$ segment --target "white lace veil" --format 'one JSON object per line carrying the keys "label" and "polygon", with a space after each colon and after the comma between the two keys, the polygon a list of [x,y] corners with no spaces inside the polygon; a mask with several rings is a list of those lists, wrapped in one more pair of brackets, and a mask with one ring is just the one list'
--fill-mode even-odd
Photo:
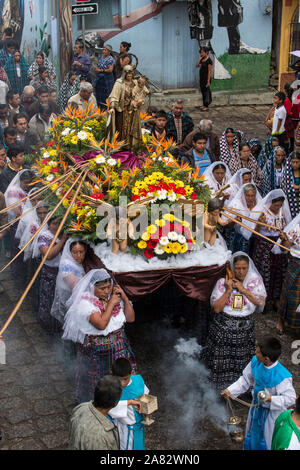
{"label": "white lace veil", "polygon": [[[204,184],[206,184],[212,189],[214,193],[224,186],[228,183],[231,177],[231,173],[228,167],[225,162],[221,161],[217,161],[212,164],[207,168],[203,174],[205,180]],[[225,167],[226,171],[224,179],[221,185],[218,183],[214,176],[213,171],[217,165],[221,165]]]}
{"label": "white lace veil", "polygon": [[262,277],[255,266],[252,260],[245,252],[240,251],[233,254],[230,261],[231,269],[234,274],[234,262],[235,258],[242,255],[247,257],[249,261],[249,269],[243,283],[244,286],[249,288],[250,287],[252,288],[251,292],[255,295],[259,303],[259,305],[255,311],[262,312],[265,306],[265,302],[266,300],[267,294]]}
{"label": "white lace veil", "polygon": [[[292,253],[291,251],[292,256],[299,258],[300,258],[300,214],[298,214],[295,218],[290,221],[283,230],[287,235],[290,241],[293,242],[293,246],[291,247]],[[272,250],[273,254],[278,254],[282,253],[281,248],[275,245]],[[279,243],[282,243],[280,238],[276,241]]]}
{"label": "white lace veil", "polygon": [[[253,219],[257,221],[260,215],[265,211],[269,209],[272,203],[272,200],[282,197],[284,197],[284,200],[282,208],[282,213],[285,218],[287,225],[292,219],[288,201],[286,196],[282,189],[276,189],[271,191],[262,199],[258,203],[253,209],[253,211],[250,216]],[[244,221],[245,225],[249,226],[252,230],[256,228],[256,224],[248,221]],[[246,234],[244,235],[248,240],[253,233],[245,229]]]}
{"label": "white lace veil", "polygon": [[96,309],[91,302],[80,302],[83,300],[83,296],[87,294],[93,298],[97,299],[94,295],[94,288],[95,284],[109,279],[111,283],[111,290],[112,292],[113,282],[108,272],[104,269],[93,269],[81,279],[73,290],[72,294],[66,303],[67,311],[63,328],[65,330],[62,338],[81,343],[84,341],[85,334],[100,334],[91,324],[88,324],[88,318],[92,313]]}
{"label": "white lace veil", "polygon": [[[26,200],[24,206],[23,204],[22,214],[24,214],[20,220],[18,224],[15,236],[17,239],[21,240],[21,238],[28,222],[32,220],[32,212],[34,211],[29,211],[31,210],[33,206],[31,201],[29,197],[32,193],[38,189],[39,188],[34,188],[29,191],[28,196]],[[27,214],[25,213],[28,212]]]}
{"label": "white lace veil", "polygon": [[230,186],[231,193],[229,203],[236,195],[239,190],[243,185],[242,177],[245,174],[251,173],[251,183],[253,183],[253,176],[250,170],[246,168],[242,168],[236,172],[231,178],[228,183]]}
{"label": "white lace veil", "polygon": [[[243,215],[246,217],[252,217],[252,212],[248,209],[247,204],[245,197],[245,189],[252,187],[256,192],[256,202],[258,203],[262,198],[255,184],[253,183],[247,183],[242,186],[239,190],[234,198],[229,202],[224,204],[231,208],[242,216]],[[246,229],[237,224],[235,226],[236,231],[242,234],[246,238],[246,234],[251,233]],[[228,212],[228,215],[233,218],[236,218],[236,216]],[[223,216],[222,216],[223,220],[230,220]],[[245,219],[243,219],[243,223],[245,224]],[[224,209],[225,214],[227,209]]]}
{"label": "white lace veil", "polygon": [[[18,172],[9,185],[6,190],[4,194],[6,203],[6,207],[11,205],[26,197],[27,193],[21,188],[20,183],[20,179],[21,175],[25,172],[31,172],[27,168]],[[14,220],[17,216],[19,206],[14,207],[8,210],[8,217],[9,221]],[[25,202],[24,200],[21,207],[23,207]]]}
{"label": "white lace veil", "polygon": [[[62,323],[66,312],[66,302],[70,297],[74,288],[80,280],[85,274],[83,266],[74,259],[71,252],[71,245],[75,242],[82,242],[81,238],[71,238],[66,241],[61,257],[59,265],[59,271],[56,280],[56,285],[55,294],[50,314]],[[70,285],[70,281],[75,285]]]}

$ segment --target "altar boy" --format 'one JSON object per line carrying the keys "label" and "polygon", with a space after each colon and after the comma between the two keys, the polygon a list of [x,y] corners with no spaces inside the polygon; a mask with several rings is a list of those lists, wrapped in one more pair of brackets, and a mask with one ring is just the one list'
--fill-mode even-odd
{"label": "altar boy", "polygon": [[112,374],[120,379],[123,388],[123,392],[120,400],[117,406],[109,411],[109,414],[116,426],[118,427],[120,439],[120,450],[145,450],[144,433],[144,426],[141,422],[144,416],[140,413],[141,409],[141,404],[135,399],[144,394],[149,394],[149,390],[145,384],[143,378],[139,375],[132,375],[132,371],[130,363],[126,358],[118,358],[112,366]]}
{"label": "altar boy", "polygon": [[[281,345],[277,338],[271,337],[264,337],[257,345],[255,355],[243,371],[242,376],[234,383],[221,393],[224,398],[228,399],[229,393],[235,396],[238,396],[246,392],[251,388],[253,397],[252,404],[257,405],[250,408],[247,421],[246,430],[246,437],[244,443],[244,450],[271,450],[272,436],[275,422],[278,416],[289,407],[295,403],[296,394],[292,384],[292,375],[278,360],[281,353]],[[258,392],[265,391],[267,395],[267,401],[263,403],[258,401]]]}

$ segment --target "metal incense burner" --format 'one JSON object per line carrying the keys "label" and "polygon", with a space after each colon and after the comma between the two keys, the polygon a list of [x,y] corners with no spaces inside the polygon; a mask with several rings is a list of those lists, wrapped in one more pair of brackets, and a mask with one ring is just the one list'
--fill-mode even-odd
{"label": "metal incense burner", "polygon": [[257,393],[258,402],[259,402],[263,403],[267,401],[268,397],[267,393],[265,391],[261,391]]}
{"label": "metal incense burner", "polygon": [[136,399],[142,404],[142,409],[141,413],[144,415],[144,419],[141,423],[147,426],[148,426],[154,423],[154,421],[151,416],[153,412],[157,411],[158,409],[158,404],[157,397],[145,394],[144,394]]}

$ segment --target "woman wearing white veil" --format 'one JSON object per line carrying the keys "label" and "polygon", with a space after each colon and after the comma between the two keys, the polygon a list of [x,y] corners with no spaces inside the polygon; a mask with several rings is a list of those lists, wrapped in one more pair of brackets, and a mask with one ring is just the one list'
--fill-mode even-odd
{"label": "woman wearing white veil", "polygon": [[[19,239],[19,244],[18,248],[22,250],[32,237],[37,231],[45,219],[48,213],[48,207],[46,203],[38,203],[34,209],[24,217],[24,225],[16,234],[16,239]],[[27,245],[24,251],[24,263],[32,258],[33,248],[33,241],[28,245]],[[21,233],[20,239],[17,235]],[[23,220],[21,218],[20,222]]]}
{"label": "woman wearing white veil", "polygon": [[[228,207],[240,214],[238,218],[240,222],[245,223],[245,219],[243,219],[243,216],[248,217],[252,217],[252,211],[257,203],[262,199],[258,190],[254,183],[247,183],[242,186],[239,190],[235,197],[229,202],[227,204]],[[250,231],[246,230],[237,223],[234,226],[235,232],[228,245],[230,250],[234,253],[238,251],[242,251],[248,253],[250,249],[249,237],[247,237]],[[233,215],[228,212],[228,215],[233,218],[237,217]]]}
{"label": "woman wearing white veil", "polygon": [[[278,321],[276,327],[276,329],[279,334],[283,334],[284,326],[286,325],[296,331],[300,332],[300,311],[299,307],[300,303],[300,214],[298,214],[283,230],[281,237],[278,241],[291,250],[288,260],[288,264],[285,277],[284,278],[278,309]],[[272,251],[276,253],[280,252],[280,248],[276,246]]]}
{"label": "woman wearing white veil", "polygon": [[[59,234],[49,253],[40,273],[39,286],[39,303],[37,316],[40,324],[51,335],[61,332],[61,324],[50,314],[55,292],[56,280],[58,272],[58,268],[61,256],[61,252],[67,240],[67,236],[64,234]],[[46,254],[60,225],[60,219],[55,216],[49,217],[48,215],[45,220],[47,220],[47,224],[35,239],[33,246],[33,258],[39,258]]]}
{"label": "woman wearing white veil", "polygon": [[[8,207],[18,202],[26,197],[29,191],[31,182],[33,178],[33,174],[30,170],[26,169],[17,173],[7,188],[4,194],[7,208]],[[15,238],[17,227],[16,223],[9,228],[10,236],[11,258],[13,259],[19,251],[18,244],[19,246],[19,241]],[[23,271],[25,267],[23,263],[22,257],[19,256],[11,265],[12,273],[15,279],[23,279]],[[8,221],[11,222],[21,215],[25,201],[24,201],[8,210]]]}
{"label": "woman wearing white veil", "polygon": [[24,214],[18,223],[16,232],[15,237],[20,241],[24,231],[27,224],[27,221],[31,219],[32,217],[32,211],[30,211],[32,208],[37,206],[38,202],[42,200],[43,199],[42,195],[35,195],[30,198],[31,194],[37,191],[39,188],[35,187],[28,192],[28,196],[22,208],[22,214]]}
{"label": "woman wearing white veil", "polygon": [[243,169],[238,170],[231,178],[228,183],[229,185],[230,183],[230,198],[228,202],[229,204],[237,194],[240,189],[244,184],[253,183],[253,179],[252,174],[250,170],[246,168],[241,168]]}
{"label": "woman wearing white veil", "polygon": [[[215,193],[224,186],[228,184],[231,177],[230,170],[225,162],[217,161],[212,164],[207,168],[203,174],[204,178],[204,184],[208,185],[214,194]],[[226,193],[223,194],[226,195],[226,199],[228,199],[230,195],[230,191],[226,189]]]}
{"label": "woman wearing white veil", "polygon": [[[267,300],[273,300],[275,309],[277,309],[282,287],[282,283],[284,278],[287,266],[287,257],[285,253],[275,254],[272,251],[274,244],[257,235],[253,235],[253,242],[251,246],[250,254],[257,268],[263,277],[267,292]],[[282,189],[276,189],[269,192],[267,196],[260,201],[254,208],[251,217],[256,220],[268,224],[274,228],[269,228],[255,223],[245,222],[246,225],[272,240],[276,241],[284,228],[292,219],[287,198]],[[245,236],[250,238],[252,232],[246,231]]]}
{"label": "woman wearing white veil", "polygon": [[264,310],[266,292],[262,278],[248,255],[242,252],[237,252],[232,256],[230,264],[231,270],[227,270],[226,278],[220,279],[216,284],[211,296],[211,305],[214,311],[212,320],[210,324],[207,341],[203,350],[203,358],[210,371],[210,379],[219,388],[226,387],[240,377],[241,373],[253,356],[255,351],[254,312]]}
{"label": "woman wearing white veil", "polygon": [[85,274],[83,264],[87,251],[87,245],[79,238],[69,238],[64,247],[59,264],[59,269],[56,281],[55,295],[51,310],[51,315],[55,318],[63,325],[66,311],[66,302],[70,297],[74,288],[80,280]]}
{"label": "woman wearing white veil", "polygon": [[126,322],[132,323],[135,319],[135,314],[132,305],[123,290],[118,286],[113,287],[113,280],[105,269],[93,269],[79,281],[67,303],[68,310],[65,317],[63,339],[72,341],[77,344],[76,402],[77,404],[92,400],[97,382],[104,376],[110,373],[113,362],[120,357],[126,357],[131,363],[132,369],[136,373],[136,361],[129,342],[125,333],[124,328]]}

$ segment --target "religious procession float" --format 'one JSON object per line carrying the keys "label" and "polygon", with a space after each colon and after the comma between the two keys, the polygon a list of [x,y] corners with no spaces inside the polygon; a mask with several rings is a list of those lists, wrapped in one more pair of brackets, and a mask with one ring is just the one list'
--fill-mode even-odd
{"label": "religious procession float", "polygon": [[[39,194],[50,210],[48,216],[16,256],[20,256],[46,226],[48,220],[55,215],[61,222],[49,251],[62,231],[71,237],[77,237],[88,243],[95,255],[88,269],[105,267],[133,301],[155,291],[171,280],[185,296],[203,301],[208,301],[216,281],[225,275],[231,253],[217,230],[224,217],[241,225],[240,213],[224,206],[223,192],[228,186],[214,192],[206,184],[199,172],[187,164],[181,164],[172,155],[176,146],[172,140],[157,140],[149,133],[142,133],[143,123],[151,118],[141,111],[148,93],[144,76],[135,81],[131,66],[125,66],[122,78],[117,80],[108,101],[106,111],[87,106],[85,112],[69,107],[52,124],[49,141],[32,156],[28,156],[28,162],[35,173],[34,187],[40,187],[11,206],[19,205]],[[46,260],[46,254],[6,324],[7,326],[22,303]],[[7,225],[14,224],[33,209],[29,209]],[[256,233],[248,224],[247,229]]]}

